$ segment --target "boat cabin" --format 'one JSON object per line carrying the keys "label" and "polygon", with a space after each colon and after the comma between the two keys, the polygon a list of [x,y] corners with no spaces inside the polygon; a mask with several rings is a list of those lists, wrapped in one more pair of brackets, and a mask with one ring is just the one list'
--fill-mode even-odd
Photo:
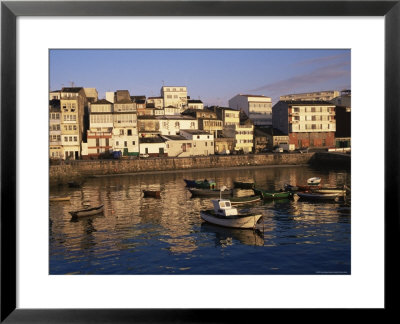
{"label": "boat cabin", "polygon": [[237,209],[234,207],[232,207],[230,200],[226,199],[214,199],[216,200],[211,200],[213,204],[215,213],[219,215],[227,217],[228,216],[234,216],[238,215]]}

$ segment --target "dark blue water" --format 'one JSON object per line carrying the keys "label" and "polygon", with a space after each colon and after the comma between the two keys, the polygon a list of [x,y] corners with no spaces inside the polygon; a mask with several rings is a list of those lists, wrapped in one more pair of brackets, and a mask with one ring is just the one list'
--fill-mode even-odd
{"label": "dark blue water", "polygon": [[[332,186],[350,184],[350,173],[345,170],[320,170],[304,167],[240,168],[242,169],[127,175],[87,179],[82,188],[75,189],[64,187],[51,189],[50,195],[71,195],[70,202],[50,202],[50,255],[49,274],[350,274],[351,219],[349,202],[314,202],[286,200],[277,200],[238,208],[261,212],[264,217],[259,231],[224,228],[205,223],[200,219],[199,210],[211,208],[211,201],[206,198],[192,198],[182,179],[214,179],[218,186],[232,187],[233,180],[254,180],[258,187],[266,189],[281,189],[285,183],[304,184],[309,177],[320,176],[324,184]],[[73,222],[68,211],[80,209],[85,205],[97,205],[103,203],[106,209],[102,215],[87,217]],[[161,199],[144,198],[142,192],[146,189],[161,190]]]}

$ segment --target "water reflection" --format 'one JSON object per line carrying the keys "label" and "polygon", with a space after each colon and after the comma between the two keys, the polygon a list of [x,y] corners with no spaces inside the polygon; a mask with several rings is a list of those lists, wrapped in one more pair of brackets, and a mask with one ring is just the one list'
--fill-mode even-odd
{"label": "water reflection", "polygon": [[[332,253],[330,262],[320,263],[329,268],[350,267],[350,203],[313,203],[288,199],[272,200],[237,208],[263,214],[262,233],[249,230],[229,229],[205,223],[200,218],[200,210],[213,208],[209,198],[191,197],[183,179],[214,179],[219,189],[223,185],[233,189],[233,181],[255,182],[256,187],[267,190],[279,190],[287,183],[304,184],[309,177],[320,176],[323,183],[333,186],[346,184],[350,186],[350,174],[346,171],[317,170],[306,167],[266,168],[248,168],[228,170],[193,171],[99,177],[88,179],[81,188],[56,187],[51,189],[51,196],[71,196],[70,202],[53,202],[49,203],[50,263],[50,273],[142,273],[146,274],[179,273],[224,273],[226,269],[225,262],[234,261],[239,264],[247,248],[258,247],[251,253],[251,260],[243,260],[244,268],[231,269],[235,273],[256,273],[284,271],[289,265],[285,258],[271,257],[279,251],[285,255],[293,253],[292,259],[302,262],[300,254],[294,250],[287,250],[287,246],[315,246],[306,258],[321,258],[319,248],[326,251],[325,241],[330,241]],[[69,211],[81,209],[86,205],[94,206],[104,203],[104,214],[72,220]],[[160,190],[161,195],[159,199],[143,197],[143,190]],[[234,192],[234,196],[245,196],[248,190],[241,189]],[[218,249],[224,249],[224,258],[218,253]],[[243,250],[243,254],[236,253]]]}

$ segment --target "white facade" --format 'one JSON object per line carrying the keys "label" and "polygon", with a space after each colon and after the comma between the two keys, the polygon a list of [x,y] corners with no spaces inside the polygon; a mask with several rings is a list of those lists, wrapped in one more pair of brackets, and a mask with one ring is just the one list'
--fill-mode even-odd
{"label": "white facade", "polygon": [[113,126],[113,151],[121,151],[123,155],[137,155],[139,152],[139,142],[137,124],[136,104],[125,100],[123,101],[114,103]]}
{"label": "white facade", "polygon": [[307,93],[289,94],[281,96],[280,95],[280,100],[283,101],[289,101],[300,100],[305,101],[316,100],[329,101],[336,97],[340,96],[340,92],[336,90],[330,90],[328,91],[311,92]]}
{"label": "white facade", "polygon": [[257,95],[249,95],[239,94],[229,100],[229,107],[236,110],[240,110],[244,112],[253,122],[256,125],[268,126],[272,125],[272,101],[270,97],[263,96]]}
{"label": "white facade", "polygon": [[187,107],[187,87],[183,86],[163,86],[161,89],[161,97],[163,98],[164,104],[164,108],[170,106],[179,108],[182,110]]}
{"label": "white facade", "polygon": [[115,93],[113,92],[106,92],[106,100],[112,103],[114,103],[115,99],[114,101],[115,97]]}
{"label": "white facade", "polygon": [[164,101],[163,97],[148,97],[147,100],[147,104],[151,104],[154,105],[154,108],[160,109],[164,108]]}
{"label": "white facade", "polygon": [[164,110],[164,115],[175,116],[176,116],[180,115],[181,111],[181,108],[177,107],[165,107]]}
{"label": "white facade", "polygon": [[180,130],[183,129],[188,129],[197,130],[198,128],[198,123],[197,119],[189,117],[183,116],[161,116],[156,118],[159,118],[160,130],[161,135],[175,135],[179,134]]}

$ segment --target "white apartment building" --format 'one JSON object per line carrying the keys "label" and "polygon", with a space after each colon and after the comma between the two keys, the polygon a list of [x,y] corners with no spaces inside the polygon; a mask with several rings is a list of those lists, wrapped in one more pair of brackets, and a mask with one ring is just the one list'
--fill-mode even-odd
{"label": "white apartment building", "polygon": [[97,157],[102,154],[107,153],[111,153],[113,146],[112,139],[114,123],[113,108],[113,104],[105,99],[103,99],[91,104],[90,109],[89,129],[87,132],[87,152],[86,152],[89,157]]}
{"label": "white apartment building", "polygon": [[188,140],[193,141],[192,155],[212,155],[215,153],[214,146],[214,136],[206,131],[189,129],[182,129],[179,134]]}
{"label": "white apartment building", "polygon": [[61,119],[60,100],[52,99],[49,103],[49,157],[52,159],[63,159],[63,152],[61,138]]}
{"label": "white apartment building", "polygon": [[272,101],[270,97],[259,95],[239,94],[229,100],[229,107],[233,109],[242,111],[253,121],[254,125],[264,126],[268,126],[272,125]]}
{"label": "white apartment building", "polygon": [[329,101],[336,97],[340,96],[340,91],[334,90],[331,90],[327,91],[309,92],[305,93],[289,94],[281,96],[280,95],[280,100],[283,101],[296,101],[300,100],[311,101]]}
{"label": "white apartment building", "polygon": [[188,107],[186,108],[191,109],[203,110],[204,109],[204,105],[202,101],[201,100],[197,100],[192,99],[188,100]]}
{"label": "white apartment building", "polygon": [[167,107],[175,107],[180,108],[182,112],[187,106],[187,87],[183,86],[163,86],[161,89],[161,97],[163,98],[164,104],[164,108]]}
{"label": "white apartment building", "polygon": [[198,123],[197,119],[192,117],[186,116],[158,116],[156,117],[159,121],[159,130],[162,135],[178,135],[181,129],[185,129],[198,130]]}
{"label": "white apartment building", "polygon": [[129,99],[123,99],[114,103],[113,134],[113,151],[120,151],[124,156],[131,155],[139,155],[139,142],[137,125],[137,121],[136,104]]}
{"label": "white apartment building", "polygon": [[148,97],[147,99],[147,103],[148,107],[153,108],[159,109],[163,109],[164,107],[164,101],[163,97]]}
{"label": "white apartment building", "polygon": [[273,108],[273,127],[279,130],[284,134],[289,135],[289,144],[294,144],[296,148],[309,147],[331,147],[335,145],[335,133],[336,129],[335,110],[335,105],[324,101],[279,101]]}

